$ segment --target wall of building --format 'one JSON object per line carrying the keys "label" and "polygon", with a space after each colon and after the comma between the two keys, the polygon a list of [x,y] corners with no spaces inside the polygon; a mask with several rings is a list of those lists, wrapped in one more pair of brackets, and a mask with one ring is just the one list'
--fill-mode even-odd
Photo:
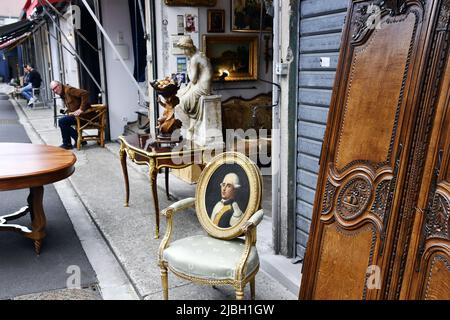
{"label": "wall of building", "polygon": [[[116,139],[123,134],[124,128],[127,123],[138,120],[135,111],[137,110],[138,92],[132,81],[126,73],[124,68],[107,42],[105,40],[105,58],[109,111],[109,115],[112,140]],[[133,49],[131,27],[130,17],[128,5],[128,1],[118,0],[104,0],[101,2],[103,26],[113,42],[121,47],[124,52],[128,52],[126,59],[124,59],[127,68],[132,71],[134,67]]]}
{"label": "wall of building", "polygon": [[[15,70],[10,70],[14,63],[17,59],[17,50],[10,51],[8,52],[4,50],[0,50],[0,80],[4,82],[9,81],[14,74]],[[15,9],[15,5],[7,4],[2,4],[0,8],[0,26],[15,23],[18,19],[14,17],[18,16],[20,9],[16,8]]]}
{"label": "wall of building", "polygon": [[[162,0],[156,2],[156,21],[158,61],[158,78],[169,75],[177,71],[177,58],[182,56],[171,55],[170,42],[170,35],[177,35],[177,15],[193,14],[198,18],[198,32],[194,33],[185,33],[193,38],[194,42],[198,48],[203,51],[203,35],[207,35],[208,9],[221,9],[225,10],[225,33],[214,33],[214,35],[223,36],[230,35],[237,36],[260,35],[256,33],[231,32],[231,0],[217,0],[217,5],[213,7],[169,7],[163,4]],[[239,96],[248,99],[262,93],[267,93],[272,91],[272,85],[258,81],[242,82],[214,83],[213,88],[214,94],[222,95],[222,102],[233,96]],[[259,62],[259,77],[268,81],[272,81],[272,61],[269,61],[268,70],[266,74],[266,63],[264,56],[266,49],[264,41],[259,47],[260,54],[258,58]],[[254,89],[250,88],[257,87]]]}
{"label": "wall of building", "polygon": [[[3,0],[2,2],[1,0],[0,11],[0,17],[19,17],[20,14],[22,9],[25,4],[25,0],[23,1],[19,1]],[[7,22],[9,23],[4,23],[7,24],[12,22]]]}
{"label": "wall of building", "polygon": [[60,66],[59,55],[59,44],[56,38],[57,38],[58,31],[57,30],[53,23],[49,23],[49,31],[54,37],[50,36],[49,43],[50,41],[50,51],[52,63],[52,78],[55,80],[59,81],[63,81],[62,76],[62,71]]}
{"label": "wall of building", "polygon": [[[65,84],[75,87],[80,87],[79,82],[79,67],[78,63],[77,58],[65,49],[63,47],[62,53],[62,57],[64,65],[64,72]],[[72,23],[64,19],[59,19],[59,25],[61,30],[64,35],[66,35],[67,39],[63,36],[61,36],[61,41],[62,45],[72,52],[76,50],[71,49],[76,47],[76,39],[73,32],[72,27]]]}

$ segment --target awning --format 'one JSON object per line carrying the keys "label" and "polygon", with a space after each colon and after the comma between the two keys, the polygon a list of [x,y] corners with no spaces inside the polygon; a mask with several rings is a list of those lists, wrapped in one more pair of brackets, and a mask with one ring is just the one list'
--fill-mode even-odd
{"label": "awning", "polygon": [[[23,14],[28,18],[33,14],[34,9],[41,6],[41,1],[45,4],[45,1],[43,0],[39,1],[40,0],[26,0],[26,2],[22,10]],[[51,3],[54,4],[62,2],[68,2],[68,0],[47,0]]]}
{"label": "awning", "polygon": [[26,20],[22,20],[24,21],[21,21],[6,25],[0,27],[0,43],[4,43],[5,42],[21,36],[23,34],[31,31],[34,25],[34,22]]}
{"label": "awning", "polygon": [[9,50],[13,49],[18,46],[26,40],[31,34],[31,32],[28,32],[18,37],[2,43],[0,45],[0,50]]}

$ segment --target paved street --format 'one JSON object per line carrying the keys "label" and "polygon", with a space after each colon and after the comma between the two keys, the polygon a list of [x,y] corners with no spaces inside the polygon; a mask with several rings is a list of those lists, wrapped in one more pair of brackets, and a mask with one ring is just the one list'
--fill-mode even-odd
{"label": "paved street", "polygon": [[[73,224],[76,233],[98,280],[96,287],[98,291],[92,293],[92,288],[81,290],[77,296],[73,295],[74,291],[61,291],[39,292],[32,296],[25,296],[18,294],[15,298],[38,299],[42,298],[95,299],[101,298],[106,299],[145,299],[149,300],[162,299],[159,268],[156,264],[157,251],[160,241],[153,239],[154,225],[154,215],[152,206],[146,169],[129,164],[129,172],[131,191],[130,208],[123,207],[124,197],[124,184],[118,156],[119,144],[112,142],[103,149],[91,143],[80,151],[74,151],[78,160],[75,174],[68,180],[55,184],[55,188]],[[32,143],[43,143],[51,145],[60,145],[59,129],[53,126],[53,109],[28,110],[21,99],[20,103],[12,102]],[[235,296],[233,288],[213,288],[194,285],[169,274],[170,299],[226,299],[233,300]],[[264,269],[259,272],[256,285],[257,299],[264,300],[268,299],[283,300],[297,299],[295,295],[266,273]],[[189,211],[175,218],[175,239],[203,233],[194,211]],[[263,260],[271,255],[270,242],[271,223],[263,223],[259,229],[258,249]],[[171,176],[171,193],[179,199],[195,195],[195,188]],[[159,189],[161,209],[173,203],[166,200],[164,189]],[[281,271],[299,276],[299,266],[291,264],[292,268]],[[160,176],[158,183],[162,186],[165,180]],[[165,223],[162,219],[161,230],[165,232]],[[0,90],[8,90],[8,86],[2,86]],[[250,294],[249,289],[246,290],[246,299]]]}

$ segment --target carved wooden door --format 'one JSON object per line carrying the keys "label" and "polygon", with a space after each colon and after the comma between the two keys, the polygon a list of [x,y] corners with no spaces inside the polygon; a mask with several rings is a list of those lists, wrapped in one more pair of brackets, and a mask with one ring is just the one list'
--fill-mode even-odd
{"label": "carved wooden door", "polygon": [[347,17],[340,58],[322,155],[320,172],[310,237],[304,265],[300,298],[305,299],[394,299],[405,294],[402,290],[403,281],[410,281],[412,274],[405,269],[408,260],[415,208],[420,194],[420,183],[425,172],[424,168],[430,136],[427,124],[433,119],[437,96],[441,87],[442,70],[439,74],[439,60],[447,56],[448,30],[437,39],[439,20],[448,18],[449,0],[425,1],[421,0],[373,1],[353,0]]}
{"label": "carved wooden door", "polygon": [[[445,300],[450,300],[450,221],[449,217],[450,211],[450,61],[447,59],[447,65],[445,69],[444,80],[439,97],[434,120],[430,143],[425,164],[425,174],[421,185],[418,203],[412,226],[412,237],[408,257],[408,261],[405,266],[405,279],[402,283],[400,298],[406,299]],[[447,25],[447,44],[448,42],[448,23]]]}

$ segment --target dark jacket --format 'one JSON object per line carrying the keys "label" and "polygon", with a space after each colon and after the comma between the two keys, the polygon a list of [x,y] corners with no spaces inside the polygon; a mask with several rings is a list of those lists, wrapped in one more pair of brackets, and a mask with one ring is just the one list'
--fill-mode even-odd
{"label": "dark jacket", "polygon": [[74,112],[80,108],[83,112],[90,108],[89,95],[88,91],[82,89],[78,89],[67,85],[63,85],[63,91],[61,96],[69,113]]}
{"label": "dark jacket", "polygon": [[41,84],[42,84],[42,80],[41,75],[34,69],[30,71],[28,77],[28,82],[31,83],[33,88],[40,88]]}

